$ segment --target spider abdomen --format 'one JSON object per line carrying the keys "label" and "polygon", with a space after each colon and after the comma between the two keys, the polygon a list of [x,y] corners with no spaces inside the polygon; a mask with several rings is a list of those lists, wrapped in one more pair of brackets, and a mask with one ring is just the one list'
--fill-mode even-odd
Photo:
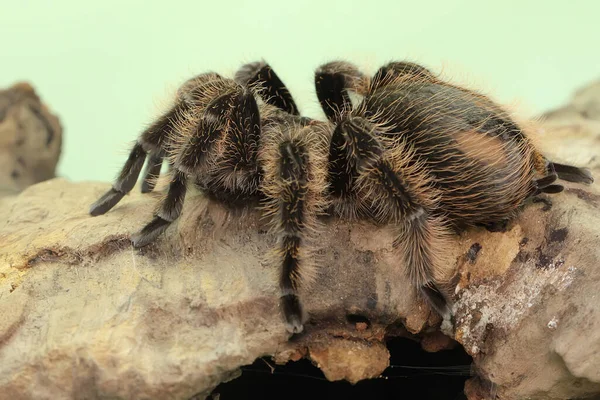
{"label": "spider abdomen", "polygon": [[376,91],[366,98],[358,108],[374,123],[382,127],[381,137],[385,137],[392,149],[402,144],[403,151],[411,154],[409,163],[421,163],[422,174],[426,175],[438,192],[437,211],[443,213],[451,222],[461,225],[472,225],[502,220],[512,217],[534,190],[534,148],[510,118],[471,93],[451,87],[445,87],[431,83],[402,82]]}

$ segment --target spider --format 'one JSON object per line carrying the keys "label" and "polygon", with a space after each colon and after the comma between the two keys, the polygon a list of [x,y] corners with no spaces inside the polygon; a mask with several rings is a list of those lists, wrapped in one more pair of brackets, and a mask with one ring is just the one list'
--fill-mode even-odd
{"label": "spider", "polygon": [[[444,282],[438,276],[449,267],[443,260],[445,241],[455,230],[474,225],[484,225],[491,229],[513,217],[529,198],[539,194],[559,192],[563,187],[553,183],[558,178],[589,184],[593,180],[587,170],[551,162],[538,153],[518,125],[498,106],[485,96],[441,81],[425,68],[412,63],[396,62],[385,65],[371,79],[346,62],[331,62],[318,69],[315,76],[317,95],[329,122],[321,122],[301,117],[289,91],[267,63],[258,62],[243,66],[232,80],[211,72],[191,78],[179,88],[174,106],[142,133],[111,189],[92,205],[90,213],[99,216],[114,207],[135,184],[147,157],[149,162],[143,175],[142,192],[151,191],[165,158],[172,172],[170,186],[152,221],[132,237],[133,246],[140,247],[149,244],[180,216],[188,181],[219,201],[229,204],[261,204],[262,211],[278,234],[277,255],[280,266],[281,303],[288,332],[301,333],[306,317],[299,298],[299,289],[310,262],[309,245],[320,214],[368,218],[378,223],[391,225],[397,229],[397,242],[411,281],[437,311],[448,318],[451,300]],[[350,92],[363,96],[355,107],[351,101]]]}
{"label": "spider", "polygon": [[[443,260],[444,248],[448,237],[464,228],[479,225],[493,231],[503,228],[533,196],[562,192],[564,186],[554,183],[556,179],[589,184],[594,180],[587,169],[551,162],[536,149],[524,131],[505,110],[480,93],[445,82],[423,66],[409,62],[389,62],[369,78],[353,65],[343,61],[333,61],[322,66],[315,72],[315,85],[318,99],[327,118],[335,125],[328,158],[329,197],[338,214],[363,215],[397,227],[397,241],[412,283],[444,318],[451,318],[448,284],[439,281],[438,276],[445,276],[451,264]],[[353,102],[352,93],[360,98]]]}

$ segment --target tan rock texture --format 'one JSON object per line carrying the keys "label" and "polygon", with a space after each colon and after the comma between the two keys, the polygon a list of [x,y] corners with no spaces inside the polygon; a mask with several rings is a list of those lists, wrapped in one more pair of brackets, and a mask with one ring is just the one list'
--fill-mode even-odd
{"label": "tan rock texture", "polygon": [[55,177],[55,169],[60,157],[62,140],[62,128],[58,119],[42,102],[31,85],[27,83],[19,83],[6,90],[0,90],[0,196],[14,194],[33,184]]}
{"label": "tan rock texture", "polygon": [[[384,338],[399,335],[423,340],[425,350],[436,351],[456,344],[439,335],[439,318],[415,298],[392,243],[394,234],[385,226],[329,220],[317,240],[322,249],[317,255],[321,268],[315,282],[302,293],[311,317],[303,335],[289,342],[278,307],[277,270],[268,260],[274,240],[255,212],[231,212],[198,194],[188,196],[182,218],[155,243],[141,250],[132,249],[128,237],[149,220],[160,195],[132,193],[108,214],[93,218],[87,215],[88,206],[109,187],[107,183],[74,183],[57,179],[36,184],[15,197],[0,198],[0,373],[0,398],[12,399],[182,399],[206,397],[217,384],[237,376],[240,366],[252,363],[257,357],[270,355],[279,363],[307,356],[331,379],[357,380],[378,376],[389,363]],[[457,237],[453,253],[447,255],[457,268],[456,323],[452,334],[473,357],[478,376],[467,382],[468,398],[533,399],[595,398],[600,392],[600,191],[597,183],[587,187],[567,183],[565,192],[552,196],[553,204],[533,203],[502,234],[474,229]],[[576,98],[573,105],[548,115],[541,143],[555,159],[586,165],[600,177],[600,122],[583,113]]]}

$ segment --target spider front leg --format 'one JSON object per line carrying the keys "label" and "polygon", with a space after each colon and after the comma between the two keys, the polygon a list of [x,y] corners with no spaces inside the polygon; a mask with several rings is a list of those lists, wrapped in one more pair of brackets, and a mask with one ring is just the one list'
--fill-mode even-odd
{"label": "spider front leg", "polygon": [[263,61],[259,61],[244,65],[235,73],[235,81],[244,86],[251,87],[257,87],[258,93],[265,103],[273,105],[286,112],[293,115],[299,115],[298,108],[291,94],[285,85],[271,67],[271,66]]}
{"label": "spider front leg", "polygon": [[142,230],[131,237],[133,246],[137,248],[142,247],[150,243],[168,228],[168,226],[180,216],[184,201],[186,192],[186,174],[180,171],[176,171],[170,184],[166,198],[162,202],[153,220],[145,226]]}
{"label": "spider front leg", "polygon": [[130,152],[129,156],[118,177],[110,190],[108,191],[90,207],[90,213],[93,217],[107,212],[117,204],[135,185],[148,154],[150,154],[150,159],[149,166],[144,176],[144,181],[143,190],[151,191],[160,169],[157,165],[159,156],[162,164],[162,157],[161,157],[167,136],[173,127],[175,122],[182,113],[188,108],[183,102],[179,102],[147,129],[142,134]]}
{"label": "spider front leg", "polygon": [[332,147],[344,143],[340,148],[330,150],[330,166],[332,154],[344,153],[348,169],[357,171],[354,187],[376,221],[397,225],[398,233],[396,244],[401,250],[410,280],[414,286],[445,319],[450,317],[449,301],[450,297],[438,278],[447,267],[443,259],[451,233],[445,220],[431,211],[435,209],[438,197],[429,177],[414,157],[414,151],[401,142],[384,143],[373,124],[361,117],[351,117],[341,120],[335,129],[332,139]]}

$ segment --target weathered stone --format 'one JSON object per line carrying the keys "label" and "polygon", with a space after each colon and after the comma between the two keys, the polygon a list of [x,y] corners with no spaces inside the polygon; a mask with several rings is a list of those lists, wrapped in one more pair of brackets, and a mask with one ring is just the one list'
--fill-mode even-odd
{"label": "weathered stone", "polygon": [[61,152],[62,130],[59,121],[40,100],[32,86],[26,83],[19,83],[6,90],[0,90],[0,196],[14,194],[33,184],[55,177],[55,170]]}
{"label": "weathered stone", "polygon": [[[495,392],[502,399],[560,399],[600,397],[600,234],[600,197],[597,182],[589,188],[567,183],[564,194],[552,197],[552,206],[540,204],[528,208],[505,234],[481,234],[474,231],[463,234],[464,248],[476,241],[482,246],[474,263],[464,263],[460,273],[461,281],[458,288],[456,338],[473,357],[480,376],[467,384],[469,399],[473,400],[483,393]],[[600,177],[600,120],[600,85],[596,83],[577,91],[571,104],[546,114],[538,144],[556,160],[590,167],[596,178]]]}

